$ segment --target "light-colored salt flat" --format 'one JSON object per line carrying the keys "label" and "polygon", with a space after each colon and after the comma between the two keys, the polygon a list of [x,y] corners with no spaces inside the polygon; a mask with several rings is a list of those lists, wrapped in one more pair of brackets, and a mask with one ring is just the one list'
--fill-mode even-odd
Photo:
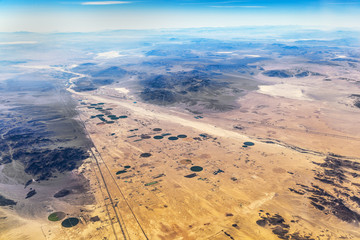
{"label": "light-colored salt flat", "polygon": [[293,85],[289,84],[277,84],[273,85],[261,85],[259,86],[259,90],[256,92],[272,96],[288,98],[292,99],[303,100],[310,100],[312,99],[307,96],[306,95],[306,88],[302,86]]}

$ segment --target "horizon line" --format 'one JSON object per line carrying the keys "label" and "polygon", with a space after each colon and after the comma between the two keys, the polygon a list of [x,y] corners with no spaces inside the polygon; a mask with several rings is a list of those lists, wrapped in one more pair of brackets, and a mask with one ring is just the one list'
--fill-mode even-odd
{"label": "horizon line", "polygon": [[285,27],[294,27],[301,28],[305,30],[311,30],[336,31],[343,30],[360,31],[360,27],[353,27],[333,26],[335,27],[316,25],[304,25],[292,24],[290,25],[250,25],[228,26],[219,26],[197,27],[176,27],[178,28],[170,27],[148,28],[124,28],[110,29],[106,29],[91,31],[46,31],[42,32],[34,31],[21,30],[13,31],[0,31],[0,33],[31,33],[44,34],[67,33],[94,33],[101,32],[122,31],[148,31],[171,30],[181,30],[188,29],[186,30],[197,29],[215,29],[248,28],[257,28],[278,27],[276,28]]}

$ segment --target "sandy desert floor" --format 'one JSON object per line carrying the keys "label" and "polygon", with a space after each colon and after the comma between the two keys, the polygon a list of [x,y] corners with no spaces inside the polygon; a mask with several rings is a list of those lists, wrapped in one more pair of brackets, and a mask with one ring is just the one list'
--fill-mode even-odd
{"label": "sandy desert floor", "polygon": [[[176,107],[162,107],[135,101],[126,88],[116,88],[104,87],[92,92],[75,92],[69,89],[79,102],[78,116],[94,146],[91,150],[91,157],[77,170],[90,180],[91,192],[95,195],[96,203],[77,210],[67,206],[59,206],[57,210],[79,219],[80,223],[71,228],[61,227],[61,221],[49,222],[46,217],[34,221],[28,221],[8,212],[4,226],[12,223],[13,228],[3,229],[2,239],[210,239],[360,239],[359,225],[360,215],[359,209],[360,173],[360,127],[357,109],[349,108],[339,100],[330,101],[314,100],[308,87],[300,92],[298,87],[283,85],[279,87],[273,85],[263,87],[239,99],[240,108],[224,113],[207,113],[195,115]],[[345,85],[341,91],[351,93],[351,86]]]}
{"label": "sandy desert floor", "polygon": [[[360,155],[360,149],[356,147],[360,140],[358,128],[349,121],[345,124],[339,119],[334,118],[328,107],[302,99],[286,99],[255,92],[249,94],[240,100],[241,108],[227,113],[204,114],[200,118],[176,108],[166,108],[133,101],[122,88],[120,95],[113,94],[113,89],[104,88],[91,93],[72,93],[84,105],[79,105],[79,116],[95,146],[92,150],[92,158],[79,169],[90,181],[97,203],[81,211],[70,213],[80,219],[80,223],[72,228],[60,228],[58,222],[51,223],[44,221],[41,225],[42,233],[46,239],[56,239],[60,236],[69,239],[280,239],[360,239],[356,217],[359,206],[348,200],[359,191],[360,182],[355,174],[360,168],[346,168],[344,184],[339,187],[324,180],[329,166],[323,164],[327,157],[333,157],[345,162],[357,162]],[[348,210],[337,208],[331,201],[342,201]],[[106,115],[125,116],[111,122]],[[344,111],[341,117],[353,116],[354,112]],[[198,172],[190,170],[195,166],[200,166],[203,170]],[[253,142],[253,146],[244,147],[244,142]],[[104,121],[95,116],[105,113]],[[168,138],[183,135],[173,141]],[[348,219],[349,213],[354,218]]]}

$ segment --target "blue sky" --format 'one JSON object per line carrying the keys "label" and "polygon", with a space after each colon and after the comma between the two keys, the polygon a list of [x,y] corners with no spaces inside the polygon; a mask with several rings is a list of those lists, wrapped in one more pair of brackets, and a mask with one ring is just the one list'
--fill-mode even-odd
{"label": "blue sky", "polygon": [[278,25],[294,25],[323,28],[344,27],[354,28],[360,26],[360,0],[350,0],[346,1],[330,0],[313,1],[307,0],[295,1],[273,0],[175,0],[127,0],[121,1],[79,0],[61,0],[57,1],[41,0],[0,0],[0,31],[10,32],[15,31],[55,32],[92,31],[116,29],[180,28],[199,27],[255,26]]}

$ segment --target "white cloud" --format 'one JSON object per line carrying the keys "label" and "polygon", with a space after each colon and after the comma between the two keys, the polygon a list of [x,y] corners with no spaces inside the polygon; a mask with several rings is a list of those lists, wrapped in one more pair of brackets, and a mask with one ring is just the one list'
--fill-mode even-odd
{"label": "white cloud", "polygon": [[132,2],[126,1],[95,1],[93,2],[82,2],[81,5],[111,5],[124,4],[128,4]]}
{"label": "white cloud", "polygon": [[106,52],[98,53],[96,57],[94,58],[99,59],[109,59],[119,57],[125,56],[126,55],[122,55],[117,51],[108,51],[110,52]]}
{"label": "white cloud", "polygon": [[15,41],[11,42],[0,42],[0,45],[12,45],[27,44],[35,44],[38,42],[36,41]]}
{"label": "white cloud", "polygon": [[247,54],[248,55],[244,55],[244,57],[254,58],[258,58],[262,56],[258,55],[255,55]]}

